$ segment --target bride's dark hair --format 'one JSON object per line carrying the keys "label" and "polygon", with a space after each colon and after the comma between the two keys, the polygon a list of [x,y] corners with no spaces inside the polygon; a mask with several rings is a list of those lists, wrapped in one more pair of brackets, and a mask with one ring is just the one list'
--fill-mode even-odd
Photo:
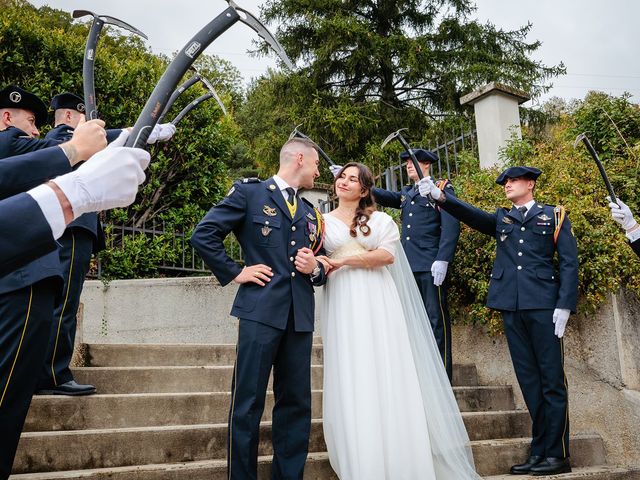
{"label": "bride's dark hair", "polygon": [[359,227],[363,235],[367,236],[371,233],[371,229],[367,224],[371,215],[375,209],[375,202],[372,194],[372,190],[374,186],[374,178],[372,173],[366,165],[355,162],[350,162],[343,166],[336,176],[333,183],[334,191],[336,182],[341,176],[344,170],[350,167],[356,167],[358,170],[358,178],[362,189],[362,193],[366,193],[359,201],[350,229],[350,234],[353,238],[357,236],[357,227]]}

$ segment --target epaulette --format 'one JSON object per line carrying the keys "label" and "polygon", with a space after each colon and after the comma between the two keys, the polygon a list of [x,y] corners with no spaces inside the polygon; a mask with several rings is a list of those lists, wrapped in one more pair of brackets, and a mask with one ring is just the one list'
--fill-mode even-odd
{"label": "epaulette", "polygon": [[262,181],[257,177],[250,177],[246,178],[243,178],[240,182],[245,184],[250,183],[259,183]]}

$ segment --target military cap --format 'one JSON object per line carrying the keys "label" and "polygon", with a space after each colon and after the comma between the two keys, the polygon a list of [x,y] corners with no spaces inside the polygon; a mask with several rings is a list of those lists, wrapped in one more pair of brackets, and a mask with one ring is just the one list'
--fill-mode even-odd
{"label": "military cap", "polygon": [[[428,150],[419,148],[413,148],[412,151],[418,161],[422,163],[427,163],[429,164],[438,162],[438,158],[436,154]],[[410,154],[406,151],[400,152],[400,159],[404,161],[410,159]]]}
{"label": "military cap", "polygon": [[516,178],[523,177],[527,179],[536,180],[542,172],[538,169],[533,167],[521,166],[517,166],[508,168],[501,173],[496,179],[496,183],[500,185],[504,185],[508,178]]}
{"label": "military cap", "polygon": [[0,108],[11,108],[22,109],[30,111],[34,114],[36,126],[39,127],[47,121],[47,108],[40,98],[33,94],[15,85],[9,85],[0,91]]}
{"label": "military cap", "polygon": [[75,110],[81,113],[84,113],[86,109],[84,101],[82,98],[72,93],[67,92],[56,95],[52,98],[51,103],[51,109],[55,111],[59,109],[68,109]]}

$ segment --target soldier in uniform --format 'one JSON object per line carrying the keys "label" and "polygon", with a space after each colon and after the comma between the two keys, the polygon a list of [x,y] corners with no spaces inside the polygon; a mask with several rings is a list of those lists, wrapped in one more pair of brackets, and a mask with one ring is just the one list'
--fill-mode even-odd
{"label": "soldier in uniform", "polygon": [[[522,464],[511,467],[511,474],[552,475],[571,471],[569,459],[569,428],[567,383],[564,371],[564,351],[562,338],[570,313],[576,311],[578,279],[578,262],[576,241],[564,208],[537,203],[533,197],[536,180],[541,173],[537,168],[519,166],[506,169],[496,180],[499,185],[503,185],[506,197],[514,205],[510,208],[498,208],[495,213],[489,213],[472,206],[442,191],[429,178],[419,181],[420,194],[431,196],[441,208],[476,230],[496,238],[497,245],[487,302],[488,307],[501,311],[514,369],[532,420],[532,440],[529,458]],[[558,270],[554,269],[554,257],[557,252]]]}
{"label": "soldier in uniform", "polygon": [[613,220],[620,224],[629,240],[631,247],[638,256],[640,256],[640,226],[635,219],[629,207],[618,198],[616,203],[611,202],[609,197],[607,197]]}
{"label": "soldier in uniform", "polygon": [[[402,230],[401,241],[418,286],[450,381],[452,380],[452,359],[451,324],[447,299],[447,291],[445,281],[448,265],[452,262],[460,233],[459,221],[447,213],[442,211],[431,201],[419,195],[415,185],[404,186],[400,192],[393,192],[374,187],[373,194],[377,203],[382,206],[401,209]],[[432,163],[437,162],[438,158],[433,152],[422,149],[413,149],[424,176],[429,177]],[[407,152],[401,152],[400,159],[407,162],[407,173],[412,182],[417,182],[419,177]],[[441,180],[435,183],[447,192],[447,196],[455,196],[453,186],[446,180]]]}
{"label": "soldier in uniform", "polygon": [[[44,361],[44,353],[50,332],[51,315],[61,287],[60,265],[57,251],[53,251],[0,277],[0,373],[0,478],[9,474],[14,454],[37,378],[37,374]],[[61,173],[61,164],[66,169],[89,157],[106,146],[105,134],[102,121],[93,121],[86,124],[71,141],[39,154],[50,156],[50,168],[39,172],[32,171],[33,162],[16,163],[12,158],[1,160],[15,166],[14,175],[28,180],[9,186],[4,178],[0,183],[0,200],[15,195],[18,184],[23,191]],[[30,137],[39,133],[37,127],[46,119],[46,107],[36,96],[17,88],[0,91],[0,151],[7,157],[30,148],[37,149],[37,140]],[[23,218],[26,229],[33,220],[41,225],[36,219]]]}
{"label": "soldier in uniform", "polygon": [[[68,225],[66,231],[59,240],[59,255],[63,280],[63,293],[62,300],[54,310],[51,334],[44,364],[37,388],[37,394],[88,395],[97,392],[94,385],[77,384],[69,367],[73,353],[77,323],[76,317],[84,280],[89,268],[92,254],[104,249],[104,235],[97,213],[92,212],[83,215]],[[75,129],[84,118],[85,106],[82,98],[70,93],[63,93],[53,97],[51,107],[54,112],[54,127],[45,137],[45,141],[60,142],[69,141]],[[107,143],[115,140],[122,133],[122,129],[107,129]]]}
{"label": "soldier in uniform", "polygon": [[[257,462],[260,422],[263,411],[268,380],[273,366],[275,404],[272,416],[273,465],[272,479],[302,479],[309,441],[311,410],[310,377],[310,360],[314,322],[314,286],[325,283],[324,267],[315,259],[315,253],[322,253],[323,225],[321,214],[310,203],[298,196],[298,189],[312,187],[318,173],[318,154],[312,142],[301,139],[291,139],[281,148],[279,173],[265,181],[250,179],[235,183],[225,198],[210,210],[194,231],[190,241],[223,286],[233,281],[240,286],[230,314],[239,318],[239,330],[229,419],[228,450],[229,478],[253,480],[257,478]],[[235,263],[225,252],[223,240],[232,231],[242,247],[245,259],[244,268]]]}

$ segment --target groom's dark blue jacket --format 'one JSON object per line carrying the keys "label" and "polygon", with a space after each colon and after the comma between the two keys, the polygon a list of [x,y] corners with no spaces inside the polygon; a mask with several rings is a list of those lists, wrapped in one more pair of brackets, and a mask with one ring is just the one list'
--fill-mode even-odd
{"label": "groom's dark blue jacket", "polygon": [[321,215],[308,201],[298,198],[297,211],[292,219],[282,194],[272,177],[264,182],[255,179],[246,179],[241,182],[236,182],[224,199],[211,209],[195,229],[190,241],[223,287],[239,275],[243,267],[234,262],[225,251],[224,239],[232,231],[241,245],[246,265],[264,264],[272,268],[274,275],[264,288],[254,283],[247,283],[240,286],[233,305],[231,315],[244,319],[256,321],[282,330],[286,328],[290,309],[293,304],[295,330],[299,332],[312,332],[314,324],[314,294],[313,285],[325,284],[326,277],[322,268],[319,276],[313,283],[309,275],[302,274],[295,269],[294,260],[299,248],[317,246],[321,229]]}

